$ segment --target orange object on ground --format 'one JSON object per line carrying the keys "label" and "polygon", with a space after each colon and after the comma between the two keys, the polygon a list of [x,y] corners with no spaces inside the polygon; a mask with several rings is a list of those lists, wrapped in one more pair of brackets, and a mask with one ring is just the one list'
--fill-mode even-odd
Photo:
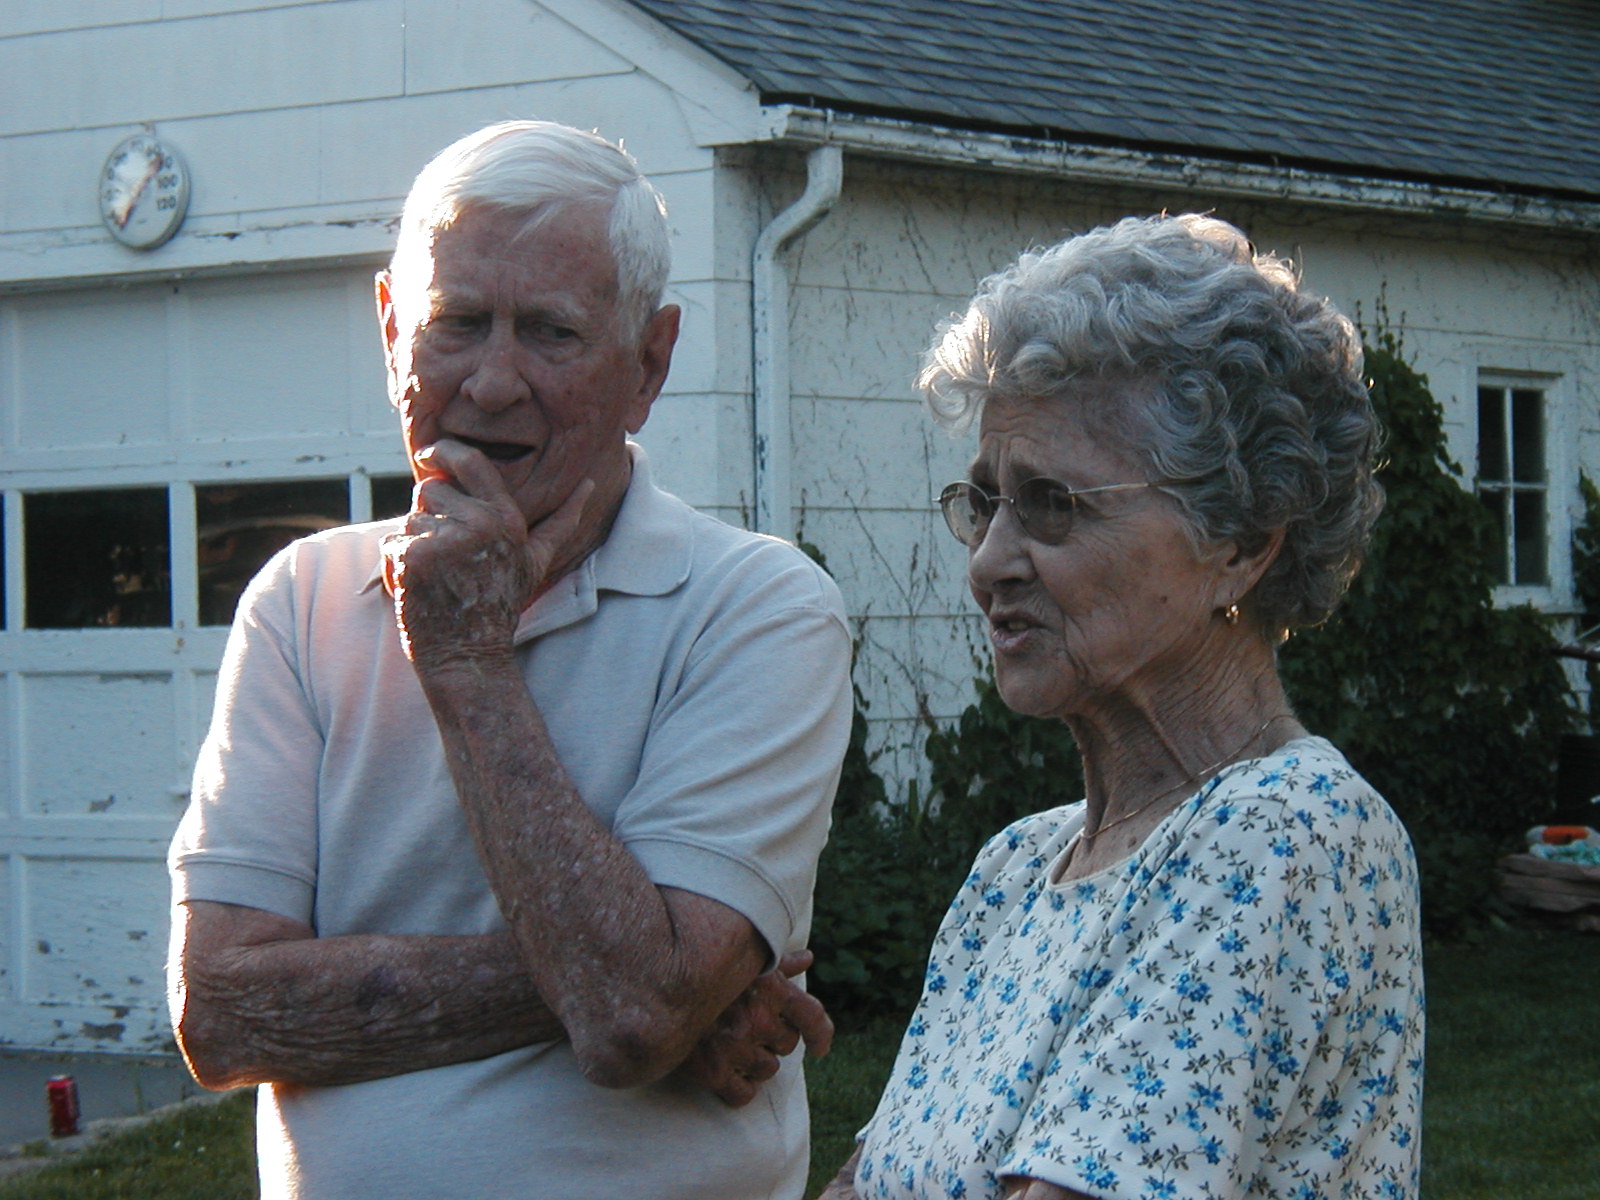
{"label": "orange object on ground", "polygon": [[1545,844],[1558,845],[1565,845],[1578,841],[1582,841],[1594,832],[1589,827],[1580,825],[1552,825],[1543,827],[1541,839]]}

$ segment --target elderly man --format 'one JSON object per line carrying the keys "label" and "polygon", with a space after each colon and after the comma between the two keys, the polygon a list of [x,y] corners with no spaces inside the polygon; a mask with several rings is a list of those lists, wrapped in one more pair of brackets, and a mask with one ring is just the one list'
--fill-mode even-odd
{"label": "elderly man", "polygon": [[799,1195],[807,1166],[805,1105],[793,1026],[821,1035],[826,1020],[775,970],[803,965],[813,876],[849,724],[848,634],[833,583],[792,547],[714,522],[653,487],[632,434],[642,427],[669,369],[680,313],[659,303],[668,263],[662,202],[625,154],[597,137],[547,122],[497,125],[455,143],[424,169],[406,203],[396,254],[376,287],[391,389],[418,484],[406,519],[336,530],[292,545],[267,566],[242,600],[222,670],[215,717],[172,857],[176,909],[171,991],[177,1037],[197,1078],[209,1088],[261,1083],[258,1147],[265,1195],[300,1197],[758,1197]]}

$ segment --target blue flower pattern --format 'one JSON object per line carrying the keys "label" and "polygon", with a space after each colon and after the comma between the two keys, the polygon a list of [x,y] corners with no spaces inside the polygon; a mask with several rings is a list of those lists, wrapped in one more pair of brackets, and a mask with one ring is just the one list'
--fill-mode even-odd
{"label": "blue flower pattern", "polygon": [[1050,882],[1084,818],[1082,803],[1024,818],[989,842],[947,915],[933,946],[927,984],[875,1116],[864,1131],[856,1188],[864,1200],[997,1199],[1011,1176],[1038,1178],[1108,1200],[1362,1198],[1417,1200],[1423,1021],[1416,873],[1410,841],[1389,808],[1326,740],[1303,737],[1267,757],[1227,767],[1162,823],[1128,861],[1089,878]]}

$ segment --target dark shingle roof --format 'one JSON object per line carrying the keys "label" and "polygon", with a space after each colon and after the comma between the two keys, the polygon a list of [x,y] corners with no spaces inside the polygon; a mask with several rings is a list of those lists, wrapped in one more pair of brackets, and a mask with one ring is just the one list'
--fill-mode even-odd
{"label": "dark shingle roof", "polygon": [[1083,143],[1185,151],[1204,156],[1303,165],[1346,174],[1465,183],[1539,195],[1600,196],[1600,3],[1590,0],[998,0],[632,0],[636,5],[735,68],[755,85],[766,103],[790,102],[959,127],[1011,131]]}

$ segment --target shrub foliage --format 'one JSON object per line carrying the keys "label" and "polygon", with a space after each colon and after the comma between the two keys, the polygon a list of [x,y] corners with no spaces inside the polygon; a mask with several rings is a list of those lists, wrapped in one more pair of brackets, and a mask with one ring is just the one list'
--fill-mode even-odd
{"label": "shrub foliage", "polygon": [[1559,735],[1575,728],[1578,713],[1554,645],[1549,619],[1529,606],[1496,608],[1487,542],[1494,532],[1488,513],[1460,483],[1461,471],[1447,456],[1442,410],[1423,377],[1405,362],[1392,338],[1384,337],[1366,352],[1375,408],[1386,429],[1386,511],[1378,523],[1368,561],[1339,610],[1321,627],[1294,636],[1279,657],[1283,676],[1305,724],[1335,742],[1393,806],[1411,832],[1422,874],[1425,924],[1431,933],[1448,936],[1469,927],[1489,889],[1494,856],[1512,836],[1549,815],[1554,803]]}
{"label": "shrub foliage", "polygon": [[[1490,519],[1448,457],[1441,406],[1389,336],[1366,351],[1374,404],[1386,430],[1385,507],[1365,567],[1333,619],[1294,636],[1279,655],[1285,683],[1306,726],[1332,740],[1392,804],[1411,832],[1421,866],[1425,925],[1438,936],[1470,929],[1489,891],[1493,858],[1514,835],[1552,811],[1558,737],[1576,726],[1577,709],[1553,647],[1549,619],[1528,606],[1496,608],[1488,554]],[[846,1019],[905,1011],[917,997],[933,932],[983,840],[1019,816],[1080,798],[1082,786],[1078,754],[1064,725],[1021,716],[1006,708],[986,674],[977,681],[977,698],[951,726],[928,733],[929,793],[890,800],[868,757],[860,705],[830,843],[820,866],[813,947],[817,956],[813,988]],[[1575,546],[1580,584],[1589,579],[1600,610],[1600,492],[1594,494],[1592,525]]]}
{"label": "shrub foliage", "polygon": [[919,993],[930,944],[947,906],[985,840],[1017,817],[1077,799],[1083,794],[1077,751],[1064,724],[1014,714],[1000,699],[991,678],[978,681],[978,696],[950,728],[931,731],[926,744],[932,783],[926,797],[914,787],[897,803],[887,804],[885,786],[868,761],[859,693],[855,724],[834,813],[834,828],[820,864],[812,947],[817,959],[810,986],[839,1017],[864,1018],[909,1012]]}
{"label": "shrub foliage", "polygon": [[[1575,529],[1572,546],[1574,587],[1581,611],[1578,620],[1578,633],[1588,634],[1600,627],[1600,489],[1585,475],[1580,475],[1580,492],[1583,514]],[[1588,712],[1591,727],[1595,726],[1600,714],[1600,665],[1589,661],[1584,668],[1589,695]]]}

